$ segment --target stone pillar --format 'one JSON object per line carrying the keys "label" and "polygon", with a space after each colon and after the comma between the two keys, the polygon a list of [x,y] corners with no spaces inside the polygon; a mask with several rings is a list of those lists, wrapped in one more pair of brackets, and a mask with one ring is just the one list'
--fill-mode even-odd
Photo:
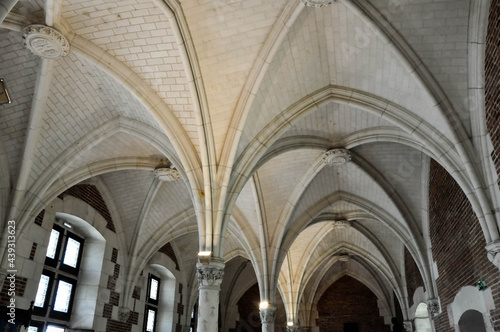
{"label": "stone pillar", "polygon": [[218,332],[218,326],[219,300],[220,287],[223,277],[225,264],[220,260],[212,258],[212,261],[207,265],[197,263],[197,275],[199,286],[199,299],[197,332]]}
{"label": "stone pillar", "polygon": [[276,308],[272,307],[269,307],[265,309],[260,309],[260,314],[262,325],[262,332],[274,332],[274,324]]}

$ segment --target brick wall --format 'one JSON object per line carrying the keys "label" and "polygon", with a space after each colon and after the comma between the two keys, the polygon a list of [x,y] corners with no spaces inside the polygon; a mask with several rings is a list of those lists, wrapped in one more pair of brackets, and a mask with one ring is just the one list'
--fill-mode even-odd
{"label": "brick wall", "polygon": [[177,259],[174,251],[173,248],[170,243],[168,243],[158,250],[160,251],[159,252],[166,254],[175,264],[176,265],[176,269],[179,270],[178,260]]}
{"label": "brick wall", "polygon": [[487,32],[485,58],[485,103],[487,128],[491,138],[494,148],[491,156],[495,165],[498,175],[500,175],[500,23],[500,0],[491,0]]}
{"label": "brick wall", "polygon": [[404,254],[405,271],[407,286],[407,291],[409,299],[409,305],[412,306],[413,304],[413,295],[416,289],[421,286],[424,287],[424,283],[422,277],[418,268],[414,260],[409,251],[405,247]]}
{"label": "brick wall", "polygon": [[237,323],[236,327],[236,331],[261,332],[261,324],[259,310],[260,297],[258,284],[253,285],[255,286],[250,287],[240,299],[237,304],[238,306],[238,311],[240,319]]}
{"label": "brick wall", "polygon": [[94,185],[84,184],[79,184],[70,188],[63,193],[59,197],[64,200],[64,195],[70,195],[80,199],[88,204],[96,210],[105,219],[107,223],[106,227],[112,231],[116,232],[114,224],[109,211],[104,200],[98,190]]}
{"label": "brick wall", "polygon": [[357,323],[360,332],[381,332],[390,331],[390,326],[384,324],[383,317],[379,317],[379,310],[377,304],[377,297],[370,289],[360,282],[353,278],[345,275],[329,287],[319,300],[317,305],[319,317],[315,323],[319,328],[320,332],[335,331],[344,331],[344,323]]}
{"label": "brick wall", "polygon": [[[453,300],[458,291],[464,286],[476,284],[478,280],[484,280],[491,289],[496,303],[496,307],[500,308],[499,288],[500,275],[497,268],[489,262],[484,248],[486,244],[478,221],[467,198],[453,178],[433,159],[430,166],[429,199],[429,224],[433,258],[436,262],[439,274],[437,281],[437,286],[443,313],[434,319],[436,331],[455,331],[450,325],[446,308]],[[495,330],[500,330],[500,310],[496,309],[491,312],[492,322]]]}

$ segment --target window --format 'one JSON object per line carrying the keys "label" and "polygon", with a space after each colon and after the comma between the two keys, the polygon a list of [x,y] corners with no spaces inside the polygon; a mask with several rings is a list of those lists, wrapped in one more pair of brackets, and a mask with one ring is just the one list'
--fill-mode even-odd
{"label": "window", "polygon": [[149,273],[148,281],[147,304],[145,310],[144,331],[149,332],[155,332],[159,300],[160,280],[159,278]]}
{"label": "window", "polygon": [[[69,321],[71,313],[83,251],[84,240],[80,237],[64,228],[58,225],[54,225],[50,235],[45,262],[45,267],[40,278],[34,304],[33,315],[43,317],[41,325],[31,324],[28,330],[30,332],[53,332],[64,331],[64,321]],[[52,322],[52,320],[60,320],[62,324],[47,324],[44,330],[44,323]]]}

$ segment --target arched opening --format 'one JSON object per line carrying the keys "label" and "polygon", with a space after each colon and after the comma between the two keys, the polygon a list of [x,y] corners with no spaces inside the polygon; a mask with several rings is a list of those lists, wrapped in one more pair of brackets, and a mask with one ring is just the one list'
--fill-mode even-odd
{"label": "arched opening", "polygon": [[486,332],[486,329],[483,316],[479,311],[475,310],[466,310],[460,318],[459,323],[459,332]]}
{"label": "arched opening", "polygon": [[157,264],[150,264],[151,273],[157,274],[160,277],[161,281],[159,288],[158,306],[157,309],[158,315],[156,321],[156,327],[155,331],[175,331],[174,319],[176,292],[176,280],[174,275],[164,266]]}
{"label": "arched opening", "polygon": [[387,331],[388,327],[385,323],[378,306],[379,301],[376,295],[364,284],[351,276],[345,275],[336,281],[322,294],[317,303],[318,313],[316,324],[319,328],[319,332],[336,331],[371,331],[376,332]]}
{"label": "arched opening", "polygon": [[432,331],[431,324],[428,311],[428,306],[424,303],[420,303],[417,307],[415,314],[415,320],[414,320],[416,332],[430,332]]}
{"label": "arched opening", "polygon": [[33,317],[30,328],[37,332],[46,325],[46,331],[59,331],[64,324],[71,328],[78,329],[92,329],[95,319],[100,315],[96,312],[100,278],[102,270],[106,241],[104,237],[88,222],[74,215],[59,212],[55,214],[55,219],[48,244],[45,262],[37,292]]}

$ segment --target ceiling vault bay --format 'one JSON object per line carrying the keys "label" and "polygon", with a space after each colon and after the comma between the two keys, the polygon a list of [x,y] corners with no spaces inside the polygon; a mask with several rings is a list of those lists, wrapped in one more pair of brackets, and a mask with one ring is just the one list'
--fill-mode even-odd
{"label": "ceiling vault bay", "polygon": [[[429,299],[437,296],[427,221],[428,165],[433,158],[450,173],[467,196],[479,220],[487,245],[499,241],[497,191],[489,162],[479,156],[488,155],[484,129],[469,112],[469,102],[459,98],[467,92],[469,77],[478,70],[467,55],[467,37],[475,32],[482,10],[464,0],[454,2],[473,19],[454,29],[459,66],[447,76],[440,72],[429,45],[436,42],[421,37],[418,14],[410,30],[403,23],[411,8],[391,8],[387,0],[339,0],[324,8],[305,7],[300,0],[280,1],[131,0],[122,6],[113,1],[56,0],[11,2],[13,9],[0,18],[1,74],[11,91],[12,104],[0,106],[0,180],[2,228],[10,220],[17,220],[20,233],[60,194],[78,183],[98,183],[117,218],[121,251],[127,256],[124,305],[128,305],[141,272],[159,249],[171,241],[186,271],[183,276],[191,287],[195,283],[196,252],[206,250],[232,266],[231,289],[259,284],[260,300],[284,304],[288,320],[311,326],[318,299],[334,281],[346,274],[366,284],[381,301],[381,315],[394,316],[394,294],[406,311],[411,304],[404,273],[404,250],[409,251],[421,273]],[[38,58],[22,46],[23,28],[35,22],[58,29],[70,43],[69,55],[58,59]],[[164,160],[168,160],[183,177],[179,182],[159,182],[151,172]],[[350,150],[352,161],[331,167],[324,163],[324,152],[338,148]],[[250,264],[254,273],[245,283],[237,281]],[[6,239],[1,237],[2,264],[6,264]],[[335,226],[338,220],[350,222],[345,230]],[[234,305],[239,299],[228,297],[224,303]],[[194,287],[188,297],[196,299]],[[228,309],[223,317],[235,315]]]}

